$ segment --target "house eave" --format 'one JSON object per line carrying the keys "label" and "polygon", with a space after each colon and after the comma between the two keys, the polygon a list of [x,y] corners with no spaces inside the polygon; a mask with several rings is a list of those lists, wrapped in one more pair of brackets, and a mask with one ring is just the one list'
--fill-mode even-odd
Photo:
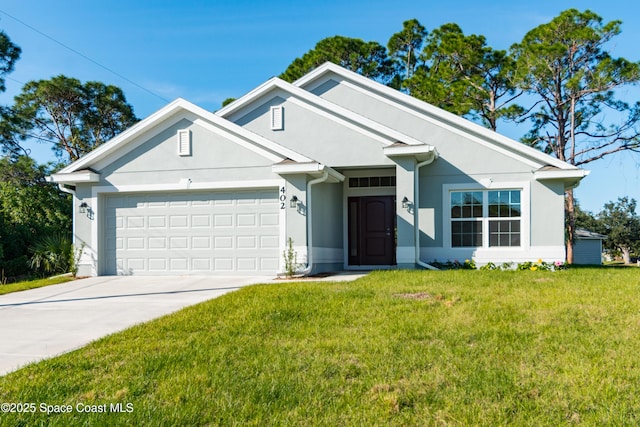
{"label": "house eave", "polygon": [[589,175],[590,171],[576,168],[577,169],[554,169],[552,170],[540,170],[534,171],[534,178],[538,181],[551,181],[556,180],[565,182],[565,189],[569,189],[577,187],[583,178]]}
{"label": "house eave", "polygon": [[383,152],[386,156],[391,158],[396,157],[415,157],[419,161],[423,161],[431,159],[436,160],[438,157],[438,153],[435,147],[426,144],[418,145],[395,144],[391,146],[383,148]]}
{"label": "house eave", "polygon": [[345,176],[341,174],[332,168],[323,164],[316,162],[308,162],[304,163],[293,162],[289,163],[280,163],[272,166],[272,171],[276,174],[283,176],[285,175],[304,174],[314,177],[321,177],[326,171],[328,174],[330,179],[326,182],[331,182],[335,183],[344,181]]}
{"label": "house eave", "polygon": [[84,170],[80,171],[66,173],[57,173],[47,177],[47,181],[62,184],[92,183],[99,182],[100,180],[100,174],[89,170]]}

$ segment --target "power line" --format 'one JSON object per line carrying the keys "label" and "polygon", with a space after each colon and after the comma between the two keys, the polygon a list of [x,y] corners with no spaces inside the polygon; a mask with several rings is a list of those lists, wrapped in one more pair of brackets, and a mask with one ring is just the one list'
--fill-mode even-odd
{"label": "power line", "polygon": [[160,99],[165,102],[170,102],[169,100],[154,92],[133,81],[119,73],[103,65],[84,54],[68,46],[43,32],[30,25],[6,12],[0,9],[0,12],[26,27],[50,40],[68,50],[85,59],[131,84],[148,93]]}

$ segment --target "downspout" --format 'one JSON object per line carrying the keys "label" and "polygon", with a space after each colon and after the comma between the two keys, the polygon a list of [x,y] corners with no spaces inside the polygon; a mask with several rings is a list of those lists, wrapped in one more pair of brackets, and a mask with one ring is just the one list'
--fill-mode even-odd
{"label": "downspout", "polygon": [[414,239],[415,245],[415,263],[424,268],[431,270],[440,270],[437,268],[420,260],[420,243],[419,212],[419,169],[422,167],[431,163],[436,159],[436,155],[434,153],[430,158],[417,164],[414,173],[414,227],[415,235]]}
{"label": "downspout", "polygon": [[75,202],[76,198],[76,190],[71,188],[66,187],[63,183],[58,183],[58,187],[61,191],[72,195],[72,244],[76,245],[75,244],[76,236],[75,232],[76,216]]}
{"label": "downspout", "polygon": [[313,247],[313,232],[312,228],[313,224],[312,219],[312,202],[311,187],[319,183],[327,181],[330,173],[325,169],[322,176],[308,182],[306,191],[307,213],[307,264],[306,268],[298,274],[307,275],[312,271],[313,265],[312,253]]}

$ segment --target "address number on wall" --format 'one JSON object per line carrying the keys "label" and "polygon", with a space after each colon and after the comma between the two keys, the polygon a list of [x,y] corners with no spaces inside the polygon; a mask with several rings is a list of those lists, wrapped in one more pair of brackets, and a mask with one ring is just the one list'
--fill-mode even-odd
{"label": "address number on wall", "polygon": [[286,199],[287,201],[286,193],[286,189],[284,186],[280,188],[280,194],[279,198],[280,204],[280,209],[282,210],[286,209]]}

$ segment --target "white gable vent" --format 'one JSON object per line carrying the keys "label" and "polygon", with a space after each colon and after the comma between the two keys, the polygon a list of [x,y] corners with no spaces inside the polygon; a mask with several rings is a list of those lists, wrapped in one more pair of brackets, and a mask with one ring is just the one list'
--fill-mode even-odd
{"label": "white gable vent", "polygon": [[272,106],[270,109],[271,126],[271,130],[284,130],[284,108],[281,106]]}
{"label": "white gable vent", "polygon": [[181,156],[191,156],[191,133],[188,129],[186,130],[178,130],[177,136],[178,148],[178,154]]}

